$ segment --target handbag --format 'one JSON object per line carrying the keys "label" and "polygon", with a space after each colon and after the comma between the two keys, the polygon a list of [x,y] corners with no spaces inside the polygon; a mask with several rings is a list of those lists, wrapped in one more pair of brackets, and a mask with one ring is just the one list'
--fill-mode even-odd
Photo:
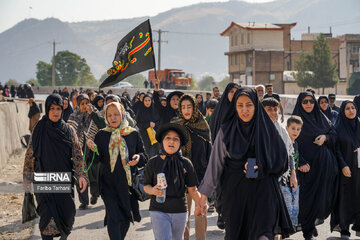
{"label": "handbag", "polygon": [[35,207],[33,194],[31,193],[26,192],[24,196],[24,198],[22,210],[22,223],[24,223],[32,220],[36,218],[36,207]]}
{"label": "handbag", "polygon": [[132,187],[134,191],[136,197],[139,201],[143,202],[149,199],[150,199],[151,196],[144,191],[144,184],[143,186],[145,168],[144,167],[142,168],[138,168],[132,175],[132,183],[133,183]]}

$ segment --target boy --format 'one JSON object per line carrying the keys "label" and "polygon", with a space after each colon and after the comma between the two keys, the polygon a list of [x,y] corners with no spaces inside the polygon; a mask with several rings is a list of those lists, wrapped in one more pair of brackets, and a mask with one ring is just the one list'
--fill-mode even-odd
{"label": "boy", "polygon": [[213,99],[209,100],[206,104],[206,115],[205,120],[209,123],[210,118],[218,102],[217,100]]}
{"label": "boy", "polygon": [[296,227],[298,224],[297,216],[298,214],[298,196],[297,181],[295,169],[294,149],[293,144],[295,140],[298,136],[294,137],[294,133],[291,133],[294,139],[292,141],[287,131],[282,127],[280,125],[277,120],[278,118],[279,102],[274,98],[265,98],[262,102],[265,110],[273,122],[284,142],[288,151],[289,157],[289,170],[280,177],[279,182],[288,210],[290,216],[293,224]]}

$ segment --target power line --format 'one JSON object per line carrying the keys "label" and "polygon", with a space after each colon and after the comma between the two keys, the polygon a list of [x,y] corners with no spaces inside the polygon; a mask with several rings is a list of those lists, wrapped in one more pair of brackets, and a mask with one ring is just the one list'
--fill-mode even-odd
{"label": "power line", "polygon": [[161,68],[161,43],[168,43],[168,41],[162,41],[161,38],[161,34],[163,33],[170,32],[168,31],[163,31],[160,29],[158,30],[153,30],[153,31],[158,33],[159,39],[156,41],[154,42],[158,42],[158,70],[162,69]]}

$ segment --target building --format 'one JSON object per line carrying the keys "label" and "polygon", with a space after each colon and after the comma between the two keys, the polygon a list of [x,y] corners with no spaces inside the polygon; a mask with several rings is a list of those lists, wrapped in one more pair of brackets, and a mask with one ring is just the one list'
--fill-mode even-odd
{"label": "building", "polygon": [[[228,70],[231,81],[239,83],[243,85],[252,85],[272,83],[274,87],[274,91],[281,93],[297,93],[302,90],[297,86],[295,81],[287,80],[290,78],[284,76],[284,71],[293,71],[297,60],[302,52],[312,52],[314,42],[321,33],[309,33],[303,34],[301,40],[291,40],[291,30],[297,23],[283,24],[249,23],[238,23],[232,22],[231,25],[220,35],[229,37],[229,51],[224,54],[228,56]],[[335,62],[339,62],[339,44],[340,40],[336,38],[332,38],[332,34],[328,32],[325,36],[331,49],[332,57]],[[344,83],[341,89],[341,93],[346,93],[346,87]],[[329,91],[338,92],[337,88]]]}
{"label": "building", "polygon": [[339,51],[340,57],[340,69],[339,73],[340,81],[348,81],[351,76],[352,72],[360,72],[359,62],[360,58],[360,34],[346,34],[337,37],[340,41],[340,47]]}

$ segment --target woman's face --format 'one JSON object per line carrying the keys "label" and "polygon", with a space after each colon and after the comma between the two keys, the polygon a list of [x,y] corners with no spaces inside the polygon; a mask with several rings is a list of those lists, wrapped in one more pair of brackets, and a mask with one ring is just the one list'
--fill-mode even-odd
{"label": "woman's face", "polygon": [[118,128],[119,127],[121,122],[121,118],[122,118],[120,113],[116,106],[109,106],[106,112],[106,118],[108,123],[110,127],[114,128]]}
{"label": "woman's face", "polygon": [[91,102],[92,102],[97,95],[95,94],[97,93],[92,93],[92,95],[91,93],[89,97]]}
{"label": "woman's face", "polygon": [[143,101],[145,106],[145,107],[149,108],[151,105],[151,101],[150,97],[145,97]]}
{"label": "woman's face", "polygon": [[86,99],[83,99],[80,103],[80,111],[82,112],[86,112],[87,110],[87,104],[90,102]]}
{"label": "woman's face", "polygon": [[236,110],[240,119],[244,122],[249,122],[253,118],[255,111],[255,106],[254,104],[248,96],[244,95],[240,95],[240,96],[236,101]]}
{"label": "woman's face", "polygon": [[186,120],[189,120],[191,117],[193,113],[193,105],[191,101],[187,100],[183,100],[181,103],[181,110],[182,114]]}
{"label": "woman's face", "polygon": [[313,111],[315,102],[313,98],[310,96],[306,96],[302,101],[302,107],[307,113],[311,113]]}
{"label": "woman's face", "polygon": [[102,99],[100,99],[97,103],[100,108],[103,107],[104,103],[104,100]]}
{"label": "woman's face", "polygon": [[345,116],[349,119],[354,119],[356,117],[357,113],[355,105],[352,103],[350,102],[346,104],[345,107],[345,111],[344,109]]}
{"label": "woman's face", "polygon": [[48,116],[51,121],[53,122],[57,122],[61,119],[62,113],[62,109],[59,105],[51,104],[50,107],[49,112],[49,116]]}
{"label": "woman's face", "polygon": [[176,153],[179,150],[181,141],[179,136],[177,132],[170,130],[166,135],[164,138],[162,143],[165,151],[166,153],[171,155],[172,154]]}
{"label": "woman's face", "polygon": [[238,88],[232,88],[228,94],[228,98],[229,102],[232,102],[233,97],[237,89]]}
{"label": "woman's face", "polygon": [[106,103],[107,105],[115,101],[113,99],[109,99],[105,101],[107,102]]}
{"label": "woman's face", "polygon": [[326,98],[322,98],[320,101],[320,103],[319,103],[322,110],[325,111],[326,111],[329,105],[327,99]]}
{"label": "woman's face", "polygon": [[173,95],[175,96],[172,96],[170,100],[170,104],[171,108],[176,109],[178,108],[179,98],[179,96],[177,95]]}
{"label": "woman's face", "polygon": [[139,98],[141,102],[142,101],[143,101],[145,94],[140,94]]}
{"label": "woman's face", "polygon": [[64,101],[64,110],[68,108],[68,100],[64,100],[63,103]]}
{"label": "woman's face", "polygon": [[201,103],[202,99],[203,101],[202,95],[199,95],[196,97],[197,103]]}

